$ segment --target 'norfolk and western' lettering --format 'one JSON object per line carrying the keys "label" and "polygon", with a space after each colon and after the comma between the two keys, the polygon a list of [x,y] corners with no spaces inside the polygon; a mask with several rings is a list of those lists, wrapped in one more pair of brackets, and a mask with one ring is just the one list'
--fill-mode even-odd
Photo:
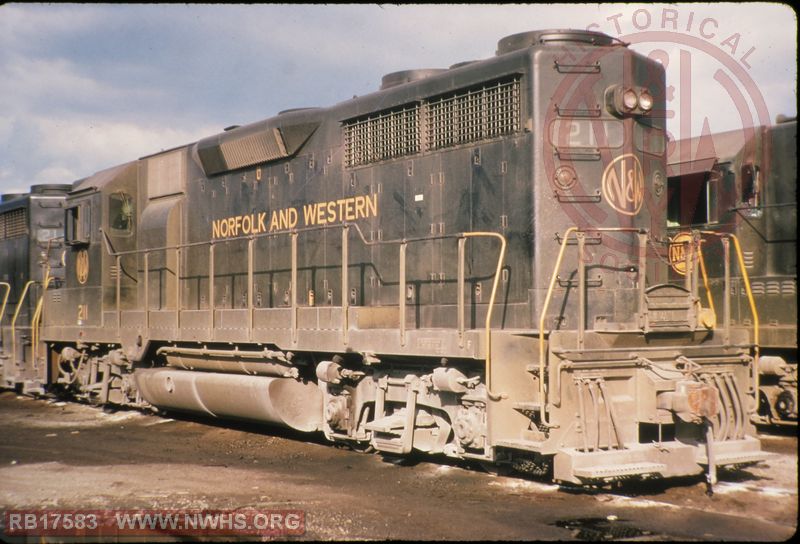
{"label": "'norfolk and western' lettering", "polygon": [[296,228],[302,218],[303,226],[320,226],[374,217],[378,215],[377,194],[351,197],[332,201],[311,203],[303,205],[300,209],[292,207],[272,211],[267,223],[267,212],[261,212],[218,219],[212,222],[212,238],[216,239],[250,235],[268,232],[274,232]]}

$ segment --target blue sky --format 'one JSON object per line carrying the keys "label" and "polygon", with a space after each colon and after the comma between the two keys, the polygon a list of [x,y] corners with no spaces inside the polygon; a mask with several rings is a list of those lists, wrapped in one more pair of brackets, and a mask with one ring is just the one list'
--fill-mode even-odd
{"label": "blue sky", "polygon": [[[255,122],[292,107],[326,106],[377,90],[382,75],[401,69],[447,67],[457,62],[493,56],[498,39],[517,32],[549,28],[591,28],[633,42],[632,48],[649,55],[656,48],[669,58],[668,81],[676,87],[669,105],[679,112],[684,105],[680,82],[688,73],[680,71],[680,59],[691,57],[691,134],[681,134],[676,120],[671,120],[670,130],[675,137],[697,135],[706,121],[713,132],[741,127],[741,116],[713,76],[721,70],[740,88],[755,119],[760,119],[755,103],[762,96],[772,122],[779,113],[796,115],[797,18],[792,8],[781,4],[727,4],[371,5],[201,5],[5,4],[0,11],[0,193],[19,192],[36,183],[70,183],[105,168],[219,132],[228,125]],[[673,30],[674,42],[647,40],[663,30]]]}

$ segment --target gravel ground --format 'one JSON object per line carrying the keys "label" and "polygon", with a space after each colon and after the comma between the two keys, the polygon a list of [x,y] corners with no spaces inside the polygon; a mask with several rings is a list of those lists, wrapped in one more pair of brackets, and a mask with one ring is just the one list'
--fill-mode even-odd
{"label": "gravel ground", "polygon": [[735,473],[723,473],[712,497],[706,496],[702,478],[631,484],[615,491],[571,490],[545,482],[495,475],[444,459],[416,458],[400,463],[327,445],[321,436],[300,434],[264,426],[213,421],[169,414],[166,418],[136,411],[106,412],[93,406],[33,399],[0,392],[0,509],[97,509],[101,508],[196,509],[298,509],[306,512],[306,532],[302,539],[567,540],[688,540],[783,541],[793,536],[797,525],[797,439],[794,433],[762,436],[764,449],[774,453],[767,463]]}

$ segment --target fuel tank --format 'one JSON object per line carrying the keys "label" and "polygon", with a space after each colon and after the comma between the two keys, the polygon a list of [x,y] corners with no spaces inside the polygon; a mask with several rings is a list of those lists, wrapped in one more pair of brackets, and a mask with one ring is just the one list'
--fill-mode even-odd
{"label": "fuel tank", "polygon": [[159,408],[205,414],[219,418],[230,418],[277,424],[308,433],[322,428],[322,393],[316,385],[288,378],[243,375],[170,369],[171,368],[137,369],[134,374],[135,383],[143,399]]}

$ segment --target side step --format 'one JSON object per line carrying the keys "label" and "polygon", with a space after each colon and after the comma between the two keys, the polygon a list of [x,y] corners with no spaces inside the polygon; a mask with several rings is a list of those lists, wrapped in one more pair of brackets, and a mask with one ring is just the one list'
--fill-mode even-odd
{"label": "side step", "polygon": [[[714,453],[714,465],[719,466],[741,464],[749,464],[764,461],[768,458],[770,454],[763,452],[737,452],[739,453],[718,454]],[[697,462],[702,465],[708,465],[708,458],[704,455],[698,457]]]}
{"label": "side step", "polygon": [[614,478],[618,477],[636,475],[659,474],[664,472],[667,468],[666,464],[650,462],[642,462],[638,463],[633,463],[613,465],[583,467],[574,469],[573,474],[579,478],[594,479]]}
{"label": "side step", "polygon": [[373,433],[372,446],[379,451],[391,453],[402,454],[407,453],[404,439],[406,423],[406,416],[405,411],[396,414],[384,417],[366,424],[365,429]]}
{"label": "side step", "polygon": [[[749,437],[739,440],[731,440],[712,443],[712,451],[715,466],[720,466],[740,464],[751,464],[766,460],[771,454],[760,450],[760,441]],[[704,447],[700,447],[695,461],[701,465],[708,465],[707,453]]]}
{"label": "side step", "polygon": [[542,446],[542,442],[520,439],[507,439],[496,441],[494,445],[497,447],[501,447],[532,452],[537,453],[541,453]]}
{"label": "side step", "polygon": [[384,417],[380,419],[370,422],[365,425],[366,430],[375,432],[396,434],[396,435],[400,436],[404,430],[406,417],[404,413],[400,413]]}

